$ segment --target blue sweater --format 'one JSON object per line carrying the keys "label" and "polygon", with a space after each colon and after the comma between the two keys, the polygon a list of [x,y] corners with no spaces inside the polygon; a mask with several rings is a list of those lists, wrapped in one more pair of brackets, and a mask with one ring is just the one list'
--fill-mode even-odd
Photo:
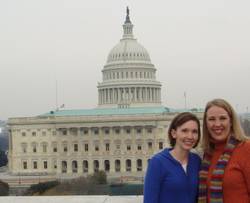
{"label": "blue sweater", "polygon": [[144,203],[193,203],[197,202],[198,188],[198,174],[200,166],[201,160],[199,156],[193,153],[189,153],[189,157],[187,167],[187,174],[184,170],[180,163],[175,159],[172,156],[169,152],[172,149],[164,149],[164,150],[155,155],[150,159],[145,179],[144,186]]}

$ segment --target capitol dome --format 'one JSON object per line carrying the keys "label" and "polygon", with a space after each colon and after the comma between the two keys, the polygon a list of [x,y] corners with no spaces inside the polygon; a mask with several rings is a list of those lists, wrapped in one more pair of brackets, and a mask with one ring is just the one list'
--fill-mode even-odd
{"label": "capitol dome", "polygon": [[126,60],[133,61],[144,61],[151,62],[150,59],[150,57],[147,51],[142,45],[138,43],[136,39],[121,39],[119,43],[111,50],[108,56],[107,63],[117,62],[122,61],[128,61]]}
{"label": "capitol dome", "polygon": [[127,61],[145,61],[146,63],[150,63],[150,58],[148,53],[146,49],[140,44],[136,40],[133,35],[133,25],[130,20],[129,14],[129,10],[127,8],[127,14],[125,22],[123,26],[123,36],[119,43],[111,50],[108,56],[107,63],[107,64]]}
{"label": "capitol dome", "polygon": [[161,83],[156,80],[156,70],[154,66],[151,62],[150,57],[146,49],[140,44],[136,40],[133,35],[133,25],[130,20],[129,10],[127,7],[127,12],[126,19],[123,25],[123,36],[119,43],[113,47],[108,55],[107,61],[102,71],[103,77],[103,81],[98,84],[98,106],[101,108],[112,107],[125,108],[134,107],[157,106],[161,106]]}

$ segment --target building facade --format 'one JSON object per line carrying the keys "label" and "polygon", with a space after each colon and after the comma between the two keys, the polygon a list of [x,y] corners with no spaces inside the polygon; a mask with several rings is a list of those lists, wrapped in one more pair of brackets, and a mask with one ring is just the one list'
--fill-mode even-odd
{"label": "building facade", "polygon": [[[34,175],[81,176],[91,174],[97,171],[102,170],[106,171],[107,175],[111,177],[130,176],[143,176],[146,170],[148,161],[152,155],[168,146],[167,131],[170,122],[177,113],[161,105],[161,84],[156,79],[156,70],[150,59],[149,55],[145,48],[134,39],[133,34],[133,26],[131,22],[128,8],[125,22],[123,26],[123,36],[119,43],[112,49],[108,56],[107,62],[102,71],[103,77],[103,81],[98,84],[98,107],[94,109],[70,110],[61,110],[53,111],[34,117],[11,118],[8,120],[9,132],[9,171],[13,174]],[[198,117],[202,117],[202,113],[197,112]]]}

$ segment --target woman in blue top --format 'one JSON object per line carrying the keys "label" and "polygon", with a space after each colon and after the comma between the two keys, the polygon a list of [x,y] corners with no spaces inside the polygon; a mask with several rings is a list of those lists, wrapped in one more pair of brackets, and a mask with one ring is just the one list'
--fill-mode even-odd
{"label": "woman in blue top", "polygon": [[144,184],[144,203],[193,203],[197,202],[198,190],[198,174],[201,160],[198,155],[190,152],[191,149],[197,146],[201,136],[199,119],[193,114],[185,112],[176,116],[172,121],[169,127],[168,134],[170,144],[172,148],[163,150],[152,157],[149,162]]}

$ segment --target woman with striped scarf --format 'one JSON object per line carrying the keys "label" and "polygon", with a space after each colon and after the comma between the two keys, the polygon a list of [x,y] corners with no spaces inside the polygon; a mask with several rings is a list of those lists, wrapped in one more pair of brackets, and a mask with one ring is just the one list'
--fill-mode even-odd
{"label": "woman with striped scarf", "polygon": [[199,175],[199,203],[250,203],[250,142],[244,134],[236,114],[231,105],[226,101],[222,99],[215,99],[207,103],[204,114],[203,125],[203,133],[202,146],[204,151],[204,155],[201,168]]}

